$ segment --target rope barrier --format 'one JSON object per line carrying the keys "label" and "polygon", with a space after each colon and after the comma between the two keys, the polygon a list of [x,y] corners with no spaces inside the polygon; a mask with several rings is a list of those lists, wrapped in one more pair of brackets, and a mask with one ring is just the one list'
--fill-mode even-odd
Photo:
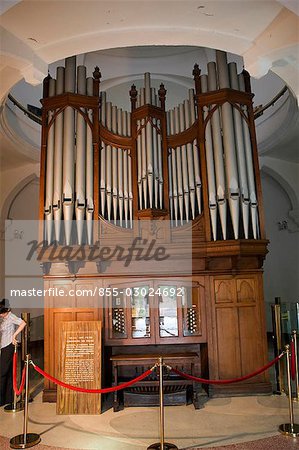
{"label": "rope barrier", "polygon": [[31,361],[30,362],[36,371],[49,380],[62,387],[79,392],[86,393],[90,393],[103,394],[118,391],[126,388],[144,379],[150,375],[154,369],[155,369],[156,365],[139,376],[129,381],[113,387],[100,389],[90,389],[73,386],[69,384],[63,382],[50,375],[45,372]]}
{"label": "rope barrier", "polygon": [[263,372],[278,362],[278,361],[284,354],[284,352],[283,352],[273,360],[261,368],[254,372],[250,374],[237,378],[230,379],[226,380],[210,380],[197,377],[190,375],[173,368],[171,368],[172,371],[178,375],[179,375],[187,379],[193,380],[193,381],[205,384],[227,384],[244,381],[257,375]]}
{"label": "rope barrier", "polygon": [[22,392],[24,388],[25,384],[26,373],[26,369],[25,365],[22,372],[21,383],[19,389],[17,386],[17,353],[15,352],[13,356],[13,388],[16,395],[17,396],[19,396]]}

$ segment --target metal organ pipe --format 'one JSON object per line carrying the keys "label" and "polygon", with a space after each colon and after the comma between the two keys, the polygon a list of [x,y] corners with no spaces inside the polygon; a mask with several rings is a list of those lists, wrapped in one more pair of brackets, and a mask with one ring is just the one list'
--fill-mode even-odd
{"label": "metal organ pipe", "polygon": [[[112,147],[112,191],[113,199],[112,197],[113,203],[113,215],[114,223],[116,224],[117,219],[118,203],[118,180],[117,159],[117,149],[114,147]],[[117,107],[113,105],[112,108],[112,131],[115,135],[117,132]]]}
{"label": "metal organ pipe", "polygon": [[[168,168],[169,188],[169,197],[170,213],[170,217],[172,223],[174,218],[173,197],[173,185],[172,164],[172,150],[168,148],[168,155],[167,159],[168,163]],[[167,127],[167,135],[170,135],[170,111],[167,111],[166,115],[167,119],[166,121]]]}
{"label": "metal organ pipe", "polygon": [[[141,132],[141,149],[142,173],[142,180],[143,202],[143,208],[147,210],[148,204],[147,196],[148,190],[147,167],[147,157],[146,136],[145,119],[140,120]],[[145,97],[145,89],[141,87],[140,103],[141,103],[140,107],[144,105]]]}
{"label": "metal organ pipe", "polygon": [[[124,211],[125,223],[125,227],[128,228],[128,220],[129,202],[128,181],[128,150],[126,149],[122,151],[123,153],[123,183],[124,205]],[[122,115],[122,131],[124,136],[128,136],[128,127],[127,112],[123,110]]]}
{"label": "metal organ pipe", "polygon": [[[255,180],[253,164],[252,150],[250,134],[248,125],[243,117],[242,119],[245,148],[246,163],[248,180],[249,194],[250,203],[251,219],[252,226],[254,239],[258,239],[258,225],[257,202],[255,183]],[[243,73],[238,76],[239,80],[239,86],[240,90],[245,92],[245,86]],[[242,108],[245,114],[248,116],[247,107],[243,106]]]}
{"label": "metal organ pipe", "polygon": [[[132,177],[132,168],[131,153],[128,152],[128,175],[129,195],[129,208],[130,226],[132,229],[133,225],[133,198]],[[126,112],[127,122],[127,135],[131,137],[131,114],[130,112]]]}
{"label": "metal organ pipe", "polygon": [[[178,224],[178,206],[179,202],[178,197],[178,193],[177,172],[176,151],[176,149],[172,148],[170,153],[172,170],[172,188],[173,198],[174,212],[175,226],[179,225]],[[170,133],[171,135],[175,134],[174,115],[174,110],[170,110],[169,113],[169,123],[170,123],[169,127]]]}
{"label": "metal organ pipe", "polygon": [[[136,149],[137,155],[137,176],[138,192],[139,204],[139,208],[142,209],[142,203],[143,205],[142,198],[143,200],[142,194],[143,192],[142,179],[142,135],[141,130],[137,137]],[[137,119],[137,130],[140,130],[141,125],[141,121]],[[139,106],[140,102],[140,96],[138,96],[139,102],[139,104],[137,104],[137,108]]]}
{"label": "metal organ pipe", "polygon": [[[60,242],[61,227],[62,211],[62,181],[63,159],[63,139],[64,117],[64,113],[62,112],[56,116],[55,123],[54,151],[54,175],[53,198],[54,229],[55,233],[55,241]],[[61,95],[64,91],[64,83],[65,71],[64,67],[58,67],[56,73],[56,95]]]}
{"label": "metal organ pipe", "polygon": [[[187,156],[188,174],[189,190],[191,207],[192,219],[196,218],[195,217],[195,207],[196,203],[195,196],[195,182],[194,173],[193,150],[192,145],[193,144],[189,143],[186,146]],[[189,100],[185,100],[184,103],[184,116],[186,129],[190,127],[191,126],[190,111],[190,104]]]}
{"label": "metal organ pipe", "polygon": [[[239,111],[235,108],[233,108],[233,114],[235,135],[236,149],[239,176],[240,196],[242,215],[242,219],[245,238],[248,239],[249,213],[249,196],[246,163],[245,147],[244,142],[242,121],[242,117]],[[230,81],[230,87],[235,90],[239,90],[239,84],[238,79],[237,68],[236,63],[233,62],[228,64],[229,69]]]}
{"label": "metal organ pipe", "polygon": [[[46,222],[46,239],[49,245],[52,241],[53,219],[53,211],[52,204],[53,200],[54,166],[54,153],[55,133],[54,124],[52,124],[48,132],[47,146],[46,169],[46,182],[45,205],[44,210]],[[49,97],[55,96],[56,80],[51,78],[49,81]],[[48,124],[53,116],[54,112],[50,110],[48,118]]]}
{"label": "metal organ pipe", "polygon": [[[120,226],[122,226],[123,214],[123,200],[124,202],[123,195],[123,150],[120,148],[118,148],[117,151],[118,181],[118,200],[119,216]],[[123,135],[122,126],[122,109],[118,109],[117,112],[117,130],[119,135]]]}
{"label": "metal organ pipe", "polygon": [[[217,240],[217,212],[216,189],[215,170],[214,163],[213,146],[211,124],[210,119],[207,123],[205,130],[205,148],[206,154],[207,174],[208,182],[209,204],[210,216],[211,220],[213,240]],[[205,94],[208,90],[208,79],[207,75],[203,75],[200,77],[201,83],[201,92]],[[204,121],[209,114],[209,109],[206,105],[203,108]]]}
{"label": "metal organ pipe", "polygon": [[[66,107],[64,114],[64,130],[63,153],[63,210],[66,245],[69,245],[71,240],[71,232],[74,207],[74,175],[75,145],[75,113],[73,107]],[[65,59],[65,92],[69,92],[74,93],[76,84],[76,57],[71,57]]]}
{"label": "metal organ pipe", "polygon": [[[182,168],[183,182],[184,200],[185,214],[186,220],[188,223],[189,219],[189,183],[188,178],[187,155],[187,149],[186,145],[182,145],[181,148],[181,156]],[[185,105],[181,104],[179,106],[179,132],[180,132],[184,131],[185,127],[184,106]]]}
{"label": "metal organ pipe", "polygon": [[[195,140],[193,143],[193,149],[194,171],[195,181],[196,191],[196,195],[198,207],[199,214],[201,214],[201,183],[200,170],[199,151]],[[189,92],[189,96],[190,112],[191,125],[195,122],[196,118],[195,108],[194,95],[194,90],[190,88]]]}
{"label": "metal organ pipe", "polygon": [[[157,129],[151,125],[149,121],[150,128],[152,131],[153,147],[152,145],[153,157],[153,162],[154,184],[154,204],[155,208],[158,208],[159,192],[159,172],[158,151],[158,138]],[[153,100],[153,104],[155,104],[156,97],[155,94],[155,89],[151,88],[151,97]],[[157,120],[153,117],[152,120],[153,124],[157,126]]]}
{"label": "metal organ pipe", "polygon": [[[76,194],[75,210],[77,233],[78,243],[80,246],[82,243],[85,209],[85,199],[86,195],[85,188],[85,164],[86,142],[86,123],[82,115],[77,110],[76,131],[76,176],[75,178]],[[78,66],[77,71],[77,90],[78,94],[86,95],[86,66]]]}
{"label": "metal organ pipe", "polygon": [[[181,148],[178,146],[175,150],[176,159],[177,171],[178,196],[179,206],[179,213],[181,224],[183,224],[183,215],[184,207],[183,209],[184,204],[183,191],[183,176],[182,171],[183,171],[182,167]],[[179,108],[175,106],[174,111],[174,126],[175,134],[178,134],[180,130],[179,123]]]}
{"label": "metal organ pipe", "polygon": [[[149,207],[153,209],[154,187],[154,174],[153,143],[153,135],[151,122],[147,120],[146,123],[146,143],[145,141],[146,146],[147,168],[148,191],[149,203]],[[150,75],[150,74],[145,72],[145,103],[150,105],[151,101]]]}
{"label": "metal organ pipe", "polygon": [[[94,209],[93,186],[93,144],[92,131],[88,125],[86,128],[86,217],[87,239],[88,245],[92,245],[93,241],[93,215]],[[93,78],[89,77],[87,80],[87,95],[92,97],[93,93]],[[88,112],[89,119],[92,121],[92,112],[90,109]]]}
{"label": "metal organ pipe", "polygon": [[[223,150],[221,133],[220,116],[220,112],[218,107],[212,115],[211,119],[212,131],[214,158],[216,179],[216,183],[217,191],[216,191],[222,232],[223,238],[225,241],[226,237],[226,217],[227,213],[225,191],[225,174],[224,169]],[[208,68],[208,91],[214,91],[217,89],[216,72],[216,66],[215,62],[209,62],[207,66]]]}
{"label": "metal organ pipe", "polygon": [[[101,213],[103,217],[105,213],[106,193],[106,144],[103,142],[101,142],[101,154],[100,177],[100,186],[101,208]],[[102,126],[106,127],[106,92],[102,92],[101,95],[101,122]]]}
{"label": "metal organ pipe", "polygon": [[[238,175],[236,155],[236,150],[234,132],[234,125],[232,111],[232,106],[227,102],[222,104],[221,108],[223,128],[222,127],[223,135],[223,141],[225,156],[225,166],[228,194],[228,198],[229,204],[235,239],[238,239],[239,217],[239,194]],[[226,54],[225,52],[216,50],[216,53],[219,87],[221,89],[230,87],[229,76]]]}
{"label": "metal organ pipe", "polygon": [[[109,222],[111,220],[112,206],[112,153],[113,149],[110,145],[106,145],[106,186],[107,198],[106,196],[107,204],[107,216]],[[112,106],[111,102],[107,102],[106,105],[106,125],[108,130],[111,130],[112,124]]]}

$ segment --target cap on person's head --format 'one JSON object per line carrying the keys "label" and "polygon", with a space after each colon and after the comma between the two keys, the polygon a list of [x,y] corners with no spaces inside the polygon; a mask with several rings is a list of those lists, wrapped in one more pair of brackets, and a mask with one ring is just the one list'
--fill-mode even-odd
{"label": "cap on person's head", "polygon": [[2,314],[10,311],[11,309],[10,310],[9,300],[4,298],[0,301],[0,314]]}

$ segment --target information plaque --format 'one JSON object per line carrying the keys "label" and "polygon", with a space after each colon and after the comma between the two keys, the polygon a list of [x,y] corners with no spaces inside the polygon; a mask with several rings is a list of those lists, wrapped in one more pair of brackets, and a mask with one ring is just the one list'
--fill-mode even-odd
{"label": "information plaque", "polygon": [[[64,382],[71,385],[88,389],[96,389],[101,388],[101,322],[97,321],[67,321],[60,324],[59,355],[59,379]],[[101,414],[101,394],[82,393],[58,386],[57,395],[57,414]]]}

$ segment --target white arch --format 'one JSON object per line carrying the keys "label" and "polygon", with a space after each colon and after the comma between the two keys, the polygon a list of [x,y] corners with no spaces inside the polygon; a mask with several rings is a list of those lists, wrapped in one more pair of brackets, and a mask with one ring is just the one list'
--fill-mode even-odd
{"label": "white arch", "polygon": [[289,216],[296,225],[296,229],[289,230],[291,231],[299,231],[299,203],[298,196],[296,192],[288,181],[275,170],[267,165],[263,165],[261,168],[261,174],[265,174],[269,176],[275,180],[279,184],[283,190],[287,195],[289,199],[291,204],[291,208],[288,212]]}

